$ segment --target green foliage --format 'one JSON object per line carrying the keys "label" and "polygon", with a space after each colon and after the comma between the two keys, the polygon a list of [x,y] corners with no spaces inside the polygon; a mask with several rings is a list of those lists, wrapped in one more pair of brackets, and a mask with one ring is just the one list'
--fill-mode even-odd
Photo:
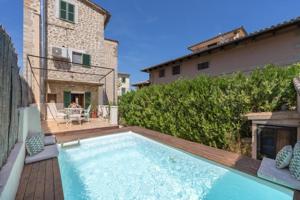
{"label": "green foliage", "polygon": [[122,96],[119,102],[119,107],[122,124],[140,126],[151,129],[170,134],[174,136],[201,143],[211,146],[236,151],[235,147],[242,137],[249,137],[250,133],[249,124],[244,116],[245,113],[252,112],[275,111],[280,110],[283,104],[290,110],[295,109],[296,101],[296,94],[293,86],[292,79],[300,74],[300,65],[296,64],[291,66],[282,68],[274,66],[268,66],[263,69],[258,69],[247,75],[240,73],[226,76],[212,77],[201,75],[192,80],[179,80],[169,84],[163,85],[154,85],[137,91],[133,91]]}

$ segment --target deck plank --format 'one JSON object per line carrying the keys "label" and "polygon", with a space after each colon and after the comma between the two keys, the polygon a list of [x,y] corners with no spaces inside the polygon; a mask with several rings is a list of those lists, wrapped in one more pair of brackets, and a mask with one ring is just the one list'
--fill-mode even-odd
{"label": "deck plank", "polygon": [[44,199],[45,182],[46,166],[46,161],[42,161],[41,163],[40,161],[40,165],[37,173],[37,181],[35,194],[34,199],[36,200],[40,200]]}
{"label": "deck plank", "polygon": [[32,165],[25,165],[23,169],[22,175],[20,181],[19,186],[16,197],[16,200],[22,200],[24,197],[28,181],[31,173],[32,167]]}
{"label": "deck plank", "polygon": [[294,199],[292,200],[300,200],[300,191],[295,191],[294,195]]}
{"label": "deck plank", "polygon": [[40,163],[34,163],[32,166],[32,168],[29,179],[28,178],[28,182],[26,188],[24,199],[28,200],[30,199],[34,199],[35,192],[37,180],[38,174],[36,172],[38,171]]}
{"label": "deck plank", "polygon": [[60,200],[64,199],[63,192],[63,190],[61,178],[59,166],[58,159],[53,159],[53,166],[54,182],[54,194],[55,200]]}
{"label": "deck plank", "polygon": [[55,199],[54,196],[54,187],[53,183],[54,185],[53,170],[53,159],[51,159],[46,161],[46,165],[45,182],[45,199],[47,200],[51,200]]}

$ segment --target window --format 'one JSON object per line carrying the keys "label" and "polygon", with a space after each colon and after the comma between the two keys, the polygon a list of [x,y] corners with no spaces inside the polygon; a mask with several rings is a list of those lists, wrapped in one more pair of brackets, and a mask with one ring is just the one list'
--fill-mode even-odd
{"label": "window", "polygon": [[122,83],[126,83],[126,77],[122,77]]}
{"label": "window", "polygon": [[90,58],[91,60],[90,55],[87,54],[83,54],[83,65],[88,66],[90,66]]}
{"label": "window", "polygon": [[180,74],[180,65],[176,66],[175,65],[172,69],[172,73],[173,75],[177,75]]}
{"label": "window", "polygon": [[160,71],[159,69],[159,76],[160,78],[165,77],[165,69],[161,69]]}
{"label": "window", "polygon": [[75,7],[74,5],[62,0],[60,2],[60,19],[64,20],[75,23]]}
{"label": "window", "polygon": [[122,95],[126,93],[126,88],[121,88],[121,91]]}
{"label": "window", "polygon": [[198,70],[201,70],[209,68],[209,62],[202,62],[204,63],[199,63],[198,66]]}
{"label": "window", "polygon": [[75,63],[82,64],[82,53],[73,52],[72,55],[72,62]]}
{"label": "window", "polygon": [[72,61],[73,63],[82,64],[86,67],[90,67],[91,63],[91,57],[90,55],[76,52],[72,52]]}
{"label": "window", "polygon": [[57,95],[55,94],[48,93],[47,96],[47,103],[56,103],[57,101]]}

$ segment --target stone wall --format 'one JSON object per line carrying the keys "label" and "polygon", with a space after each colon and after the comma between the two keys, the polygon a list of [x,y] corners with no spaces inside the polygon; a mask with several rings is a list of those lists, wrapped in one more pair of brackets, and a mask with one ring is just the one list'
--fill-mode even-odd
{"label": "stone wall", "polygon": [[[74,23],[67,22],[59,19],[56,13],[56,4],[58,0],[48,0],[47,13],[47,44],[48,57],[52,57],[52,47],[64,47],[84,52],[91,55],[91,65],[104,66],[104,16],[79,1],[71,1],[77,8],[78,22]],[[56,72],[48,71],[48,79],[77,81],[98,82],[99,77],[87,75]],[[85,68],[79,65],[74,65],[70,66],[60,63],[55,63],[52,61],[48,61],[48,69],[61,69],[72,68],[72,71],[76,71],[90,73],[102,73],[103,70],[91,67],[92,68]]]}
{"label": "stone wall", "polygon": [[[105,56],[104,54],[105,60],[105,66],[109,68],[113,67],[115,70],[115,72],[110,73],[105,79],[103,83],[105,84],[105,92],[104,92],[107,97],[106,102],[104,100],[104,104],[106,104],[110,102],[112,103],[115,99],[115,102],[117,102],[117,97],[118,77],[118,44],[116,41],[106,40],[104,42]],[[115,87],[115,94],[113,94],[113,87]],[[113,85],[113,77],[115,77],[115,82]]]}
{"label": "stone wall", "polygon": [[91,103],[93,106],[97,106],[99,104],[98,99],[99,86],[98,85],[86,84],[67,82],[50,82],[49,84],[48,82],[48,87],[47,89],[49,94],[56,94],[56,98],[57,102],[55,103],[64,103],[64,98],[63,100],[64,91],[78,92],[80,93],[87,92],[91,92]]}
{"label": "stone wall", "polygon": [[[24,65],[23,72],[23,76],[26,81],[28,85],[32,90],[33,94],[33,99],[29,99],[28,102],[32,102],[41,103],[41,93],[39,88],[40,80],[40,70],[35,69],[34,72],[36,76],[37,80],[35,80],[32,73],[27,59],[27,55],[31,55],[40,56],[40,0],[24,0],[23,17],[23,67]],[[40,67],[40,59],[29,58],[33,67]],[[30,98],[32,95],[26,95]]]}
{"label": "stone wall", "polygon": [[[48,71],[47,74],[48,79],[53,80],[60,80],[67,81],[99,84],[99,80],[101,79],[101,75],[109,73],[112,68],[116,70],[115,74],[117,74],[117,43],[110,41],[109,42],[104,39],[104,29],[105,17],[103,14],[96,11],[82,2],[77,0],[66,0],[75,5],[75,12],[77,16],[74,23],[67,22],[60,19],[59,18],[57,11],[58,0],[47,0],[47,12],[46,16],[47,22],[46,34],[47,40],[47,57],[52,57],[52,47],[64,47],[74,51],[85,53],[91,55],[91,67],[87,68],[80,65],[61,63],[63,62],[47,61],[47,69],[64,70],[68,70],[85,73],[86,74],[79,74],[66,72]],[[117,86],[113,82],[113,72],[106,77],[101,82],[105,87],[100,93],[101,102],[113,101],[113,85]],[[93,66],[105,67],[110,69],[101,69]],[[98,74],[98,76],[90,75],[91,74]]]}

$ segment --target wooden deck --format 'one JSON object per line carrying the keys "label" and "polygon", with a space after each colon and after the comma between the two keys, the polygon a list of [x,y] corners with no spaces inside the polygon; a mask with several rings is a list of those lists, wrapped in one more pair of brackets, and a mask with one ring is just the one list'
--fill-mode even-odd
{"label": "wooden deck", "polygon": [[67,126],[65,122],[61,121],[63,122],[58,123],[55,121],[42,121],[42,129],[44,133],[51,133],[56,134],[65,132],[70,131],[77,131],[93,129],[108,127],[116,127],[108,122],[108,120],[99,118],[92,118],[91,117],[90,122],[82,122],[81,126],[78,122],[73,122],[72,124]]}
{"label": "wooden deck", "polygon": [[[57,139],[59,143],[80,139],[100,136],[119,133],[121,132],[132,131],[149,138],[174,147],[224,165],[251,175],[255,176],[260,165],[260,161],[259,161],[233,153],[188,141],[154,131],[138,127],[125,127],[125,128],[96,131],[92,130],[77,131],[75,135],[74,132],[68,132],[57,134]],[[63,197],[62,192],[62,188],[57,159],[45,161],[36,164],[26,165],[23,172],[18,192],[17,199],[60,199]],[[295,191],[294,200],[300,200],[300,191]],[[54,191],[52,196],[47,196],[48,192],[46,191]]]}
{"label": "wooden deck", "polygon": [[59,167],[57,158],[52,159],[27,165],[25,165],[23,170],[19,186],[16,198],[16,200],[21,200],[26,199],[24,200],[43,199],[56,200],[60,200],[64,199],[63,194],[61,179]]}

